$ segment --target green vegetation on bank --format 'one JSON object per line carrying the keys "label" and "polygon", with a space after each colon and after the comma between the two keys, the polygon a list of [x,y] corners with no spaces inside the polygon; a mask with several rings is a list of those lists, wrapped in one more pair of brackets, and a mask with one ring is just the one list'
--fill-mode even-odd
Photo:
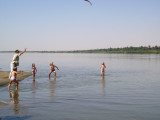
{"label": "green vegetation on bank", "polygon": [[135,54],[160,54],[160,46],[156,46],[152,47],[150,46],[146,47],[142,46],[138,47],[131,47],[133,46],[130,47],[116,48],[99,49],[89,50],[83,50],[71,51],[69,52],[76,53],[117,53],[130,54],[134,53]]}
{"label": "green vegetation on bank", "polygon": [[[133,54],[131,53],[136,54],[160,54],[160,46],[152,46],[154,47],[149,46],[145,47],[147,46],[134,47],[130,46],[131,47],[116,48],[97,49],[87,50],[81,50],[65,51],[26,51],[29,53],[118,53],[129,54]],[[0,51],[1,52],[14,52],[12,51]]]}

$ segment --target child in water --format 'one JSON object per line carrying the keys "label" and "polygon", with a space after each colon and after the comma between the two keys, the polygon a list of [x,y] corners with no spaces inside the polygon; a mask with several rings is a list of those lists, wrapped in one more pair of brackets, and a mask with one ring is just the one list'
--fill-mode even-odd
{"label": "child in water", "polygon": [[53,65],[53,62],[50,62],[49,66],[50,64],[50,66],[49,79],[52,72],[54,72],[54,77],[56,77],[56,74],[55,67],[59,70],[57,66]]}
{"label": "child in water", "polygon": [[21,74],[23,72],[17,72],[17,67],[14,67],[12,73],[11,71],[11,76],[10,81],[8,86],[8,90],[10,90],[10,87],[12,83],[13,82],[17,83],[16,88],[17,91],[18,89],[18,84],[19,84],[17,80],[16,79],[17,74]]}
{"label": "child in water", "polygon": [[101,65],[100,70],[101,68],[101,76],[104,76],[105,70],[106,67],[104,61]]}
{"label": "child in water", "polygon": [[35,79],[35,75],[37,72],[37,70],[34,63],[32,63],[32,67],[31,67],[33,78],[34,81]]}

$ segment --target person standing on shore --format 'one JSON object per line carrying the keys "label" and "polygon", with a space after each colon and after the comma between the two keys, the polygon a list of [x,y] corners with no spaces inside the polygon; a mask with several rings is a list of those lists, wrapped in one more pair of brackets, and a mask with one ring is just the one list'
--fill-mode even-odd
{"label": "person standing on shore", "polygon": [[11,69],[10,75],[9,76],[9,80],[11,76],[11,72],[13,71],[13,68],[19,66],[19,56],[21,56],[25,51],[26,53],[26,47],[21,53],[19,50],[15,50],[15,53],[13,57],[10,65]]}
{"label": "person standing on shore", "polygon": [[13,68],[19,66],[19,56],[21,56],[25,51],[26,53],[26,47],[21,53],[19,50],[15,50],[15,53],[12,60],[11,65],[11,71],[13,71]]}

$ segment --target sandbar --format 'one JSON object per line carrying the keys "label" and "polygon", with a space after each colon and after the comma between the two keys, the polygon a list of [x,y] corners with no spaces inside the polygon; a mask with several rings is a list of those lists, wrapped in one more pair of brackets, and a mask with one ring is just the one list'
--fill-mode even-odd
{"label": "sandbar", "polygon": [[[8,85],[9,81],[9,73],[11,72],[7,71],[0,71],[0,87],[3,86],[4,86]],[[19,81],[23,80],[28,77],[32,75],[32,72],[23,72],[23,74],[18,74],[17,77],[18,82]]]}

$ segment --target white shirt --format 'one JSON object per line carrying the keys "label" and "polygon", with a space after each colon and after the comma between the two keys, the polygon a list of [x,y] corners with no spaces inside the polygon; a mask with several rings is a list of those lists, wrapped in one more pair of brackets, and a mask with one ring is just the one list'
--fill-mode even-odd
{"label": "white shirt", "polygon": [[21,54],[18,53],[14,54],[14,55],[12,59],[12,62],[10,63],[15,63],[17,67],[18,65],[19,67],[19,57],[20,55]]}

